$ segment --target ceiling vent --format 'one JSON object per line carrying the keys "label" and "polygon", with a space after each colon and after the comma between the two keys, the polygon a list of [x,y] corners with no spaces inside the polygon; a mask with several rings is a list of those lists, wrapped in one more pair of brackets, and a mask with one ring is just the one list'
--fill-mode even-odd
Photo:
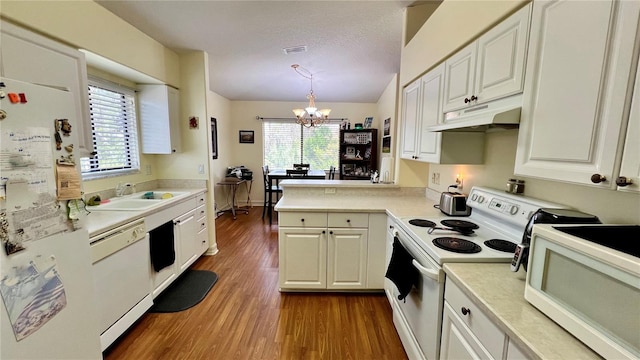
{"label": "ceiling vent", "polygon": [[307,46],[303,45],[299,45],[301,46],[295,46],[291,47],[283,48],[283,52],[288,55],[289,54],[302,53],[307,51]]}

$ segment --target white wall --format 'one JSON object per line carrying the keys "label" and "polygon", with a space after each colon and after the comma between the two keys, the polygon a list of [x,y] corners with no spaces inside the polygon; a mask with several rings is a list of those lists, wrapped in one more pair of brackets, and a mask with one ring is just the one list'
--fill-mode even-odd
{"label": "white wall", "polygon": [[2,1],[0,8],[0,16],[36,30],[61,41],[81,49],[85,49],[169,84],[175,87],[179,87],[179,59],[177,54],[170,50],[96,3],[90,0],[76,0],[72,1]]}

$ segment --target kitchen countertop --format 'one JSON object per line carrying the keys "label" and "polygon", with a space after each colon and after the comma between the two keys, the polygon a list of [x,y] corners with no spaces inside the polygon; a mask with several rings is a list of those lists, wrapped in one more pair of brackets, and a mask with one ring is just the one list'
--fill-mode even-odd
{"label": "kitchen countertop", "polygon": [[524,292],[526,273],[522,270],[516,273],[511,271],[509,264],[475,263],[447,263],[443,267],[448,279],[456,283],[493,322],[512,339],[522,351],[532,358],[547,359],[601,359],[601,357],[526,301],[524,297]]}
{"label": "kitchen countertop", "polygon": [[[418,216],[427,217],[437,214],[441,214],[439,210],[432,206],[437,203],[426,197],[424,188],[402,188],[395,184],[374,184],[366,180],[361,181],[323,180],[285,180],[280,183],[284,190],[283,195],[275,207],[275,211],[314,211],[323,212],[330,211],[353,212],[385,212],[393,217]],[[327,189],[335,192],[327,193]]]}
{"label": "kitchen countertop", "polygon": [[84,225],[88,232],[90,237],[94,236],[114,228],[128,223],[165,209],[172,204],[188,199],[207,190],[204,188],[192,188],[188,189],[182,188],[160,188],[153,191],[168,192],[189,192],[189,195],[172,199],[165,200],[162,205],[149,209],[138,211],[92,211],[88,208],[92,212],[84,218]]}

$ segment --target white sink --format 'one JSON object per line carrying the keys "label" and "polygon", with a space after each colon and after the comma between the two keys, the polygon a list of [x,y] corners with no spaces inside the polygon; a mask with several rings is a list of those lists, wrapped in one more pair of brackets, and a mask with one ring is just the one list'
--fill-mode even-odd
{"label": "white sink", "polygon": [[[89,206],[86,208],[90,211],[140,211],[149,209],[166,203],[173,199],[179,198],[189,194],[189,192],[159,191],[154,191],[152,192],[141,192],[119,198],[114,198],[109,202],[94,206]],[[153,193],[152,198],[143,197],[148,193]]]}

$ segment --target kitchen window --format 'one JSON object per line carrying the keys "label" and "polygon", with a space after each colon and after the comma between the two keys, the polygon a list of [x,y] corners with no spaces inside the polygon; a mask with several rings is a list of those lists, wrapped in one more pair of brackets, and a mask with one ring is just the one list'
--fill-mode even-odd
{"label": "kitchen window", "polygon": [[340,121],[326,123],[321,126],[308,128],[295,123],[295,121],[287,119],[272,119],[264,118],[263,123],[263,164],[268,166],[272,169],[281,169],[292,168],[294,163],[308,163],[312,169],[328,170],[332,166],[337,166],[339,162],[339,137]]}
{"label": "kitchen window", "polygon": [[82,176],[84,180],[135,173],[139,171],[139,159],[136,110],[136,98],[134,90],[96,78],[90,78],[88,90],[93,145],[94,151],[91,157],[81,158],[81,166]]}

